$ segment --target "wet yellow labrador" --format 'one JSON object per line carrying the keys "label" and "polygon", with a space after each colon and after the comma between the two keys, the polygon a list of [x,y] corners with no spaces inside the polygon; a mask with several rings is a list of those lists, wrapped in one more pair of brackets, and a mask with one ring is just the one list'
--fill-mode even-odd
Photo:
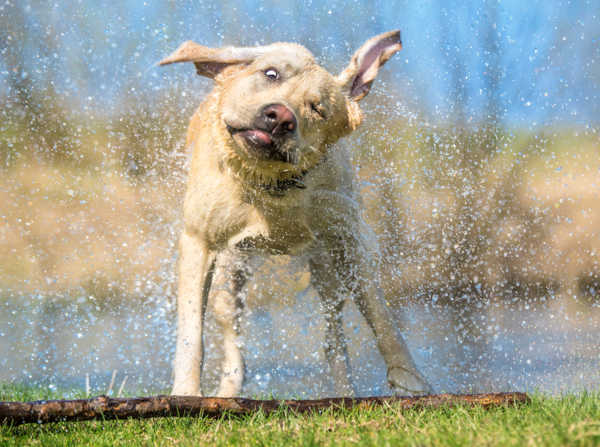
{"label": "wet yellow labrador", "polygon": [[353,388],[341,318],[344,301],[353,299],[372,330],[387,367],[387,378],[391,387],[400,394],[425,394],[431,389],[416,367],[377,283],[378,251],[372,234],[361,218],[361,208],[347,151],[334,143],[358,127],[362,118],[359,101],[367,95],[380,67],[401,48],[400,31],[393,31],[371,38],[353,55],[348,66],[335,77],[316,63],[312,54],[302,46],[291,43],[275,43],[267,46],[210,48],[188,41],[160,63],[192,62],[200,75],[214,79],[215,86],[191,119],[187,142],[193,153],[184,205],[184,228],[180,241],[179,287],[177,305],[178,319],[173,395],[201,395],[201,374],[203,355],[202,330],[207,299],[213,300],[216,318],[224,338],[224,358],[218,395],[224,398],[241,394],[244,376],[244,364],[238,341],[239,321],[245,297],[245,286],[259,257],[274,255],[303,255],[308,261],[312,283],[321,298],[326,314],[325,352],[338,395],[353,395]]}

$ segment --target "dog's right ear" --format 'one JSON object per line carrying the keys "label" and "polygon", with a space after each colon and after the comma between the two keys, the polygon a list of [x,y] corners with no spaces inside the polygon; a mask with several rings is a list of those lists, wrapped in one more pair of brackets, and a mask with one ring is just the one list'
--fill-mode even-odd
{"label": "dog's right ear", "polygon": [[235,47],[211,48],[200,45],[192,41],[186,41],[170,55],[166,58],[160,61],[157,65],[165,65],[180,62],[193,62],[199,75],[211,78],[215,78],[224,68],[230,65],[241,64],[248,64],[261,55],[265,53],[262,47]]}

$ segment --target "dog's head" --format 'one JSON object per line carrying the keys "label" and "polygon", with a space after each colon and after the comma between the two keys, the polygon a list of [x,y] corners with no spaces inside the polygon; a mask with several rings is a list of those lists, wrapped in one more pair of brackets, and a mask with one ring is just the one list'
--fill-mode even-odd
{"label": "dog's head", "polygon": [[198,74],[215,79],[218,103],[216,120],[221,132],[227,136],[227,145],[245,166],[251,166],[263,180],[270,181],[297,175],[318,163],[328,146],[360,125],[361,113],[357,102],[367,95],[380,67],[396,52],[401,49],[400,31],[393,31],[371,38],[355,53],[346,69],[335,77],[318,65],[309,51],[300,45],[288,43],[278,43],[257,47],[228,47],[216,49],[208,48],[190,41],[186,42],[167,58],[161,61],[160,65],[178,62],[194,62]]}

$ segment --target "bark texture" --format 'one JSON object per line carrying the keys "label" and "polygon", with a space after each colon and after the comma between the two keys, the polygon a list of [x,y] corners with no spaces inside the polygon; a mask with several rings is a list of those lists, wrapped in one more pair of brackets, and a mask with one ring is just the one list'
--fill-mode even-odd
{"label": "bark texture", "polygon": [[368,407],[389,404],[405,409],[420,408],[434,408],[461,405],[487,407],[525,403],[531,401],[525,392],[500,393],[465,395],[443,394],[415,397],[398,397],[328,398],[312,400],[258,400],[242,398],[229,398],[174,396],[157,396],[133,398],[112,398],[101,396],[91,399],[24,402],[0,402],[0,422],[4,424],[43,423],[65,421],[79,421],[97,419],[114,419],[192,416],[201,415],[218,416],[225,412],[236,414],[246,414],[261,410],[268,413],[284,408],[297,412],[319,411],[330,408]]}

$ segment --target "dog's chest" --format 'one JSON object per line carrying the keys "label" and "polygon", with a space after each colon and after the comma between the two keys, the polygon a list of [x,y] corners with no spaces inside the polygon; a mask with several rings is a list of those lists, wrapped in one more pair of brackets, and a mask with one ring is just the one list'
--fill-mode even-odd
{"label": "dog's chest", "polygon": [[247,205],[254,218],[248,220],[255,224],[246,229],[246,233],[243,238],[243,244],[252,246],[258,249],[277,254],[297,254],[312,243],[316,239],[311,227],[312,218],[311,214],[313,210],[310,204],[310,197],[306,191],[295,190],[282,195],[262,194],[258,196],[248,197]]}

